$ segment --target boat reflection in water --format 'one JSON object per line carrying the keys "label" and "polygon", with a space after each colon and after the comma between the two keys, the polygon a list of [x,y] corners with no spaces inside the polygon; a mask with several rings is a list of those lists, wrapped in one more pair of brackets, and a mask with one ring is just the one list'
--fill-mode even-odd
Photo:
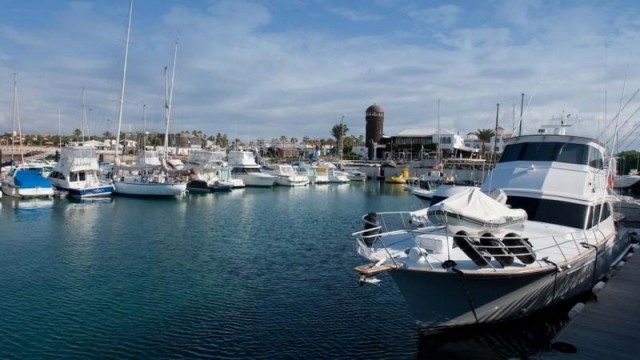
{"label": "boat reflection in water", "polygon": [[[515,320],[498,323],[472,326],[436,333],[424,331],[419,337],[418,352],[417,358],[458,359],[525,359],[534,357],[551,349],[553,339],[569,321],[567,314],[571,308],[577,302],[569,302],[562,305],[541,311],[531,316]],[[585,302],[589,296],[585,296],[580,299]]]}
{"label": "boat reflection in water", "polygon": [[5,204],[14,209],[22,209],[26,210],[33,209],[43,209],[52,208],[54,203],[53,199],[36,198],[30,199],[21,199],[13,197],[7,196],[2,199]]}

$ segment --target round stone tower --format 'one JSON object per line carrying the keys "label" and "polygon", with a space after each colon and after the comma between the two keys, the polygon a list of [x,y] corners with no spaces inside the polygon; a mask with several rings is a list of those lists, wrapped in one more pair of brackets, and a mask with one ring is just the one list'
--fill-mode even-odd
{"label": "round stone tower", "polygon": [[368,150],[368,156],[370,160],[376,158],[375,154],[376,150],[375,146],[380,143],[381,138],[382,140],[383,133],[384,111],[382,107],[374,103],[366,109],[366,135],[365,139]]}

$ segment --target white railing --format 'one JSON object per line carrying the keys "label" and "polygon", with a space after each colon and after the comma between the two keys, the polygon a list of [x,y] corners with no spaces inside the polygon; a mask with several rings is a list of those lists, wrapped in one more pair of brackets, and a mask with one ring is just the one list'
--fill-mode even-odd
{"label": "white railing", "polygon": [[[448,233],[441,231],[446,226],[435,226],[428,221],[425,216],[416,216],[416,212],[382,212],[375,214],[375,218],[371,219],[371,214],[367,214],[362,217],[363,229],[352,234],[357,240],[359,246],[375,250],[384,249],[387,258],[397,265],[398,249],[393,247],[400,243],[409,243],[405,248],[418,248],[419,254],[426,260],[422,263],[432,269],[443,264],[442,258],[438,259],[420,244],[425,240],[425,235],[431,234],[440,239],[444,238],[447,254],[453,247],[455,237],[462,235]],[[508,245],[500,241],[494,245],[488,245],[486,241],[482,245],[483,240],[500,240],[496,237],[473,237],[469,244],[482,256],[486,258],[486,265],[481,267],[500,269],[514,257],[532,255],[533,259],[530,264],[534,263],[541,267],[549,264],[548,260],[552,258],[554,263],[558,261],[567,262],[570,257],[582,254],[600,243],[606,236],[602,230],[595,228],[556,235],[548,235],[540,236],[548,245],[540,246],[542,242],[528,236],[514,236],[509,239],[520,240],[516,244]],[[494,257],[503,266],[497,267],[489,260]]]}

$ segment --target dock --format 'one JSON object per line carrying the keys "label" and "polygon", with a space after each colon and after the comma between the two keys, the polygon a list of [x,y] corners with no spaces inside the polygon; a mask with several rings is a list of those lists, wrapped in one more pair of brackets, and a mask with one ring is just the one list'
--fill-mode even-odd
{"label": "dock", "polygon": [[597,295],[597,301],[589,302],[583,308],[552,341],[551,350],[535,358],[543,359],[640,359],[640,305],[637,301],[640,293],[640,252],[636,254],[627,260],[615,276],[607,282],[605,287]]}

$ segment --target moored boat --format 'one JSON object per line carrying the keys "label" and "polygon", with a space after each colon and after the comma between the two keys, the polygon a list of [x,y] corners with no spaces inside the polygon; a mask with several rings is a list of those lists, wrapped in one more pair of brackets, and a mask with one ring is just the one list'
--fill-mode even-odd
{"label": "moored boat", "polygon": [[9,172],[2,177],[1,184],[2,191],[5,195],[17,198],[24,199],[44,198],[48,199],[53,197],[54,190],[51,184],[42,174],[42,167],[38,166],[32,166],[28,164],[19,164],[11,168]]}
{"label": "moored boat", "polygon": [[522,317],[572,298],[591,289],[628,251],[633,230],[614,222],[613,198],[608,187],[613,166],[605,167],[606,152],[604,145],[592,139],[558,133],[514,137],[508,141],[501,158],[480,189],[459,187],[458,192],[441,201],[438,206],[415,212],[373,213],[363,216],[363,230],[354,233],[359,254],[370,262],[355,269],[364,284],[373,282],[376,274],[387,271],[400,290],[419,327],[423,329],[434,330],[502,321]]}
{"label": "moored boat", "polygon": [[266,172],[271,175],[276,176],[275,185],[294,187],[299,186],[307,186],[310,182],[309,177],[305,175],[297,173],[294,169],[291,164],[272,164],[267,166]]}
{"label": "moored boat", "polygon": [[99,178],[98,173],[100,170],[97,153],[95,148],[87,147],[62,147],[60,153],[60,158],[54,169],[48,177],[49,180],[54,187],[71,197],[78,198],[84,198],[110,196],[115,188],[111,180]]}
{"label": "moored boat", "polygon": [[241,179],[246,186],[257,187],[272,187],[275,183],[276,177],[270,174],[265,173],[261,171],[260,166],[256,163],[254,154],[248,151],[231,150],[228,154],[228,163],[231,168],[231,175],[236,178]]}

